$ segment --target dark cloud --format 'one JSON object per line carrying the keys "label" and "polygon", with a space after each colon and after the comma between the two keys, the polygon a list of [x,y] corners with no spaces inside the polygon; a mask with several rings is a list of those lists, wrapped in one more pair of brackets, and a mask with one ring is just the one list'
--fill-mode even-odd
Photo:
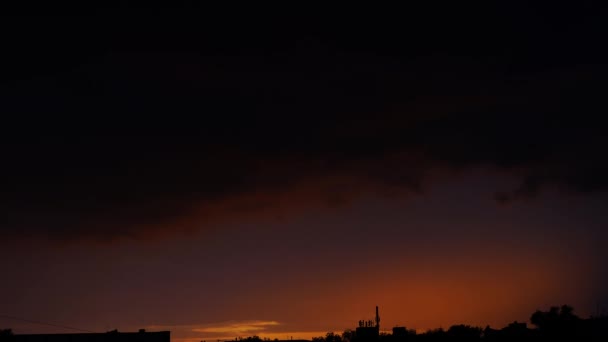
{"label": "dark cloud", "polygon": [[[235,18],[231,21],[213,20],[204,10],[144,15],[136,23],[132,17],[48,18],[21,18],[3,21],[15,34],[8,39],[0,95],[7,131],[2,138],[3,161],[0,228],[3,235],[32,234],[63,238],[80,237],[109,238],[155,234],[182,222],[182,230],[195,229],[209,221],[282,206],[337,205],[366,192],[397,194],[421,191],[432,173],[445,173],[481,165],[516,174],[522,182],[519,188],[496,194],[499,203],[534,195],[548,184],[572,192],[605,191],[607,165],[603,153],[607,146],[602,115],[607,110],[601,89],[607,78],[606,51],[599,42],[607,30],[597,13],[588,9],[550,13],[531,9],[512,12],[490,7],[477,14],[462,9],[447,16],[414,11],[402,17],[380,16],[312,19],[306,16],[263,19]],[[565,23],[557,17],[567,14],[570,20]]]}

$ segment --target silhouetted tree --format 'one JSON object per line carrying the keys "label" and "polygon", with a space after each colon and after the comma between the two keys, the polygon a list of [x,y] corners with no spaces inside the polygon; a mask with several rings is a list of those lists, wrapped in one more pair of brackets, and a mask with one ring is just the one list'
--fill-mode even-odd
{"label": "silhouetted tree", "polygon": [[342,342],[342,336],[338,334],[336,334],[332,332],[328,332],[325,336],[326,337],[315,337],[311,340],[314,342]]}
{"label": "silhouetted tree", "polygon": [[530,321],[533,325],[537,326],[538,329],[543,330],[551,330],[553,325],[558,321],[559,317],[559,308],[554,306],[555,307],[551,307],[549,311],[544,311],[538,310],[533,313],[530,319]]}
{"label": "silhouetted tree", "polygon": [[449,328],[446,334],[450,338],[454,338],[460,341],[479,341],[482,333],[482,329],[478,327],[474,327],[467,325],[459,324],[461,325],[454,325]]}
{"label": "silhouetted tree", "polygon": [[248,337],[244,338],[240,338],[237,340],[241,341],[246,342],[260,342],[264,341],[258,336],[256,335]]}
{"label": "silhouetted tree", "polygon": [[446,340],[446,332],[441,328],[437,328],[439,329],[432,329],[427,331],[422,334],[418,335],[417,336],[416,340],[421,341],[442,341]]}
{"label": "silhouetted tree", "polygon": [[577,335],[579,328],[580,318],[573,313],[574,311],[572,307],[564,304],[560,309],[558,306],[551,307],[549,311],[542,311],[538,310],[531,315],[530,322],[538,328],[542,336],[556,338],[564,338],[566,337],[571,338]]}
{"label": "silhouetted tree", "polygon": [[312,339],[312,342],[325,342],[325,338],[321,336],[317,337],[313,337]]}
{"label": "silhouetted tree", "polygon": [[341,336],[343,342],[350,342],[354,340],[355,338],[355,333],[353,330],[347,329],[345,330],[344,330]]}
{"label": "silhouetted tree", "polygon": [[342,338],[341,335],[333,333],[334,332],[329,332],[326,334],[325,341],[328,342],[342,342]]}

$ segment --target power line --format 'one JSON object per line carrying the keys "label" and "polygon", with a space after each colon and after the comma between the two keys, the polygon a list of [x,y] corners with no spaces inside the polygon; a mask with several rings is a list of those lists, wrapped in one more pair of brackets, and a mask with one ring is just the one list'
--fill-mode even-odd
{"label": "power line", "polygon": [[93,331],[61,325],[50,323],[32,320],[22,318],[8,315],[0,314],[0,317],[26,322],[36,324],[49,326],[61,328],[66,329],[83,332],[94,333]]}

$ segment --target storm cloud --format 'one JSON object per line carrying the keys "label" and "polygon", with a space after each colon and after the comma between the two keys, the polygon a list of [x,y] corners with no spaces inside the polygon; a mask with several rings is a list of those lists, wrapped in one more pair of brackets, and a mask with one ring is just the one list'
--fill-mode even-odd
{"label": "storm cloud", "polygon": [[[211,221],[273,215],[279,206],[285,212],[313,206],[332,207],[367,193],[414,195],[432,185],[435,177],[481,166],[516,176],[522,185],[513,189],[496,189],[499,204],[533,196],[549,185],[569,194],[606,191],[608,165],[603,153],[608,147],[603,116],[607,109],[601,88],[607,81],[606,52],[594,43],[606,34],[605,25],[590,11],[574,15],[572,24],[557,27],[558,17],[531,9],[518,21],[498,8],[489,8],[487,17],[414,15],[380,18],[370,15],[368,20],[325,18],[312,22],[305,16],[266,19],[234,18],[239,28],[201,11],[145,14],[137,22],[121,16],[110,20],[106,14],[80,21],[27,18],[3,23],[22,34],[9,39],[0,96],[1,110],[7,118],[2,143],[0,234],[4,236],[46,236],[59,239],[140,237],[205,228]],[[433,21],[442,21],[441,29],[434,29]]]}

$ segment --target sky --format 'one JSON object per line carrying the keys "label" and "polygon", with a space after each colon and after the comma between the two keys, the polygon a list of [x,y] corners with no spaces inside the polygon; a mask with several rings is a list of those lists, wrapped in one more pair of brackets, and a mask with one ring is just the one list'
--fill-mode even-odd
{"label": "sky", "polygon": [[237,13],[204,7],[157,9],[104,8],[79,16],[15,16],[1,18],[3,47],[0,89],[0,108],[3,118],[0,211],[0,328],[12,328],[15,333],[94,331],[172,330],[172,339],[179,342],[247,337],[308,338],[355,328],[360,319],[371,319],[379,305],[382,331],[398,325],[420,331],[460,323],[498,328],[514,321],[527,321],[534,310],[570,303],[582,318],[608,309],[607,171],[604,85],[607,79],[604,10],[583,4],[572,7],[539,7],[511,3],[435,8],[308,10],[254,8]]}

